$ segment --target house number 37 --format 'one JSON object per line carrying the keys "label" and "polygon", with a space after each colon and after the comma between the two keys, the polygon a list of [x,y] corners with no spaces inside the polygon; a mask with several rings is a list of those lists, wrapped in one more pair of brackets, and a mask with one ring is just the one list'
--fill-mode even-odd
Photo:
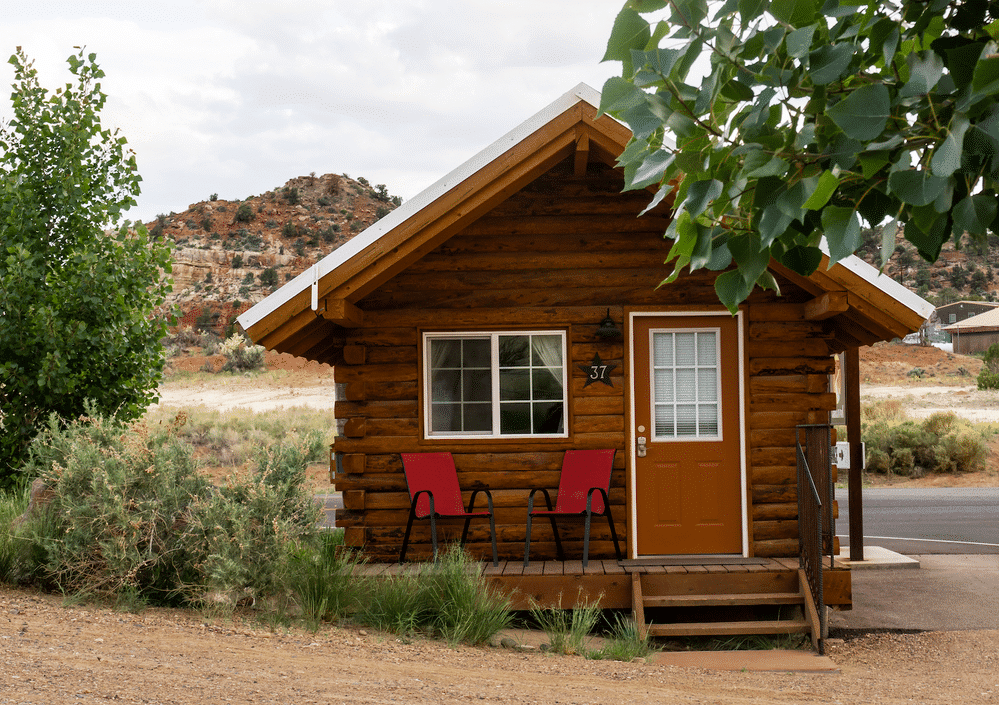
{"label": "house number 37", "polygon": [[600,358],[599,354],[595,354],[589,365],[579,365],[578,367],[586,374],[587,378],[583,388],[597,382],[603,383],[609,386],[613,386],[610,376],[611,371],[616,368],[615,364],[604,363]]}

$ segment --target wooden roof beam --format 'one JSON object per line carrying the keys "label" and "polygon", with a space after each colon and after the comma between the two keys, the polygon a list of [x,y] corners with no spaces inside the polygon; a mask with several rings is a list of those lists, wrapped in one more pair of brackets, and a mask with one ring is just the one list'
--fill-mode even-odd
{"label": "wooden roof beam", "polygon": [[574,175],[578,177],[585,176],[589,159],[589,147],[590,141],[588,135],[584,133],[576,137],[576,146],[574,158]]}
{"label": "wooden roof beam", "polygon": [[844,312],[849,309],[848,295],[846,291],[835,291],[828,292],[805,303],[804,308],[804,315],[806,320],[814,321],[827,319]]}

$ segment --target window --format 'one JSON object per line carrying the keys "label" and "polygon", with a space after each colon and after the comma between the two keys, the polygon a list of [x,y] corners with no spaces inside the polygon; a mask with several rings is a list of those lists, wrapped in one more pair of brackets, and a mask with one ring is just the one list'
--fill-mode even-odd
{"label": "window", "polygon": [[653,351],[652,371],[654,383],[653,410],[655,440],[691,439],[720,440],[720,398],[719,333],[717,329],[690,330],[651,331]]}
{"label": "window", "polygon": [[957,315],[958,314],[952,313],[950,314],[949,315],[949,323],[955,323],[957,319]]}
{"label": "window", "polygon": [[512,333],[489,332],[452,334],[430,333],[424,335],[425,398],[426,436],[431,437],[565,437],[566,378],[565,333],[559,331]]}

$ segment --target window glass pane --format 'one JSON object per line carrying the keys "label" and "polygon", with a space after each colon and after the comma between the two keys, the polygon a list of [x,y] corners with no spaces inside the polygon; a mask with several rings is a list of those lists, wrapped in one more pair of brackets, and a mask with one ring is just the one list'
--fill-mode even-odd
{"label": "window glass pane", "polygon": [[535,368],[532,372],[533,377],[532,388],[534,400],[563,400],[562,372],[561,368]]}
{"label": "window glass pane", "polygon": [[503,434],[529,434],[531,431],[531,407],[530,403],[501,403],[500,408],[500,422],[501,426],[500,431]]}
{"label": "window glass pane", "polygon": [[463,367],[490,368],[490,341],[487,339],[463,339]]}
{"label": "window glass pane", "polygon": [[563,407],[561,402],[555,403],[544,402],[533,404],[533,432],[537,434],[554,434],[561,433],[563,429]]}
{"label": "window glass pane", "polygon": [[457,370],[442,370],[433,373],[431,394],[433,402],[448,402],[461,400],[461,373]]}
{"label": "window glass pane", "polygon": [[431,430],[435,432],[450,432],[461,431],[461,404],[433,404],[431,408]]}
{"label": "window glass pane", "polygon": [[687,368],[683,368],[675,370],[676,378],[676,393],[678,402],[695,402],[697,399],[697,394],[695,370]]}
{"label": "window glass pane", "polygon": [[515,366],[520,367],[528,366],[530,359],[530,340],[528,336],[499,336],[499,363],[500,367],[511,367]]}
{"label": "window glass pane", "polygon": [[535,335],[531,337],[531,347],[532,351],[531,364],[535,366],[550,367],[560,366],[563,362],[561,348],[561,337],[552,335]]}
{"label": "window glass pane", "polygon": [[689,332],[675,333],[676,359],[675,365],[679,366],[693,366],[695,363],[695,333]]}
{"label": "window glass pane", "polygon": [[518,369],[516,370],[500,370],[500,399],[503,401],[518,400],[530,400],[530,369]]}
{"label": "window glass pane", "polygon": [[672,367],[673,363],[673,334],[669,333],[653,333],[654,345],[654,366],[659,367]]}
{"label": "window glass pane", "polygon": [[676,433],[678,437],[693,436],[697,436],[696,415],[696,406],[692,404],[687,405],[676,405],[677,430]]}
{"label": "window glass pane", "polygon": [[713,367],[708,369],[702,369],[698,370],[698,401],[703,403],[710,402],[714,402],[718,400],[717,391],[717,373]]}
{"label": "window glass pane", "polygon": [[661,438],[663,437],[670,438],[675,437],[674,422],[674,410],[672,405],[665,405],[661,406],[657,406],[655,410],[656,414],[656,436]]}
{"label": "window glass pane", "polygon": [[485,370],[465,370],[463,373],[463,384],[462,393],[464,401],[491,401],[492,396],[491,381],[491,372],[487,369]]}
{"label": "window glass pane", "polygon": [[717,404],[706,404],[699,407],[699,435],[704,436],[718,436]]}
{"label": "window glass pane", "polygon": [[674,385],[673,372],[670,368],[665,370],[655,370],[655,387],[654,396],[657,403],[667,402],[672,403],[674,400]]}
{"label": "window glass pane", "polygon": [[698,333],[697,338],[697,364],[701,366],[714,366],[716,363],[716,334],[712,332]]}
{"label": "window glass pane", "polygon": [[463,409],[464,417],[464,427],[462,430],[468,432],[488,432],[492,430],[492,421],[491,404],[485,403],[473,403],[469,404],[465,404]]}
{"label": "window glass pane", "polygon": [[460,367],[461,361],[461,340],[443,339],[445,340],[431,340],[430,347],[432,368],[435,369]]}

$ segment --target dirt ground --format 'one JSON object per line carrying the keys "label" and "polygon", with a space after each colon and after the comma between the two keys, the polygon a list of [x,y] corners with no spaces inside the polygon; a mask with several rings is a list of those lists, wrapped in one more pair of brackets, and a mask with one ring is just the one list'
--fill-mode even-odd
{"label": "dirt ground", "polygon": [[767,703],[999,703],[999,631],[900,634],[872,633],[833,641],[829,653],[840,669],[840,674],[800,674],[757,672],[720,672],[647,663],[608,662],[491,647],[458,647],[421,640],[408,641],[352,628],[326,627],[315,633],[298,630],[272,629],[256,622],[213,620],[192,612],[156,609],[133,615],[91,606],[64,606],[58,597],[2,590],[0,604],[0,705],[31,703],[155,703],[161,705],[205,705],[217,703],[543,703],[715,703],[749,705]]}

